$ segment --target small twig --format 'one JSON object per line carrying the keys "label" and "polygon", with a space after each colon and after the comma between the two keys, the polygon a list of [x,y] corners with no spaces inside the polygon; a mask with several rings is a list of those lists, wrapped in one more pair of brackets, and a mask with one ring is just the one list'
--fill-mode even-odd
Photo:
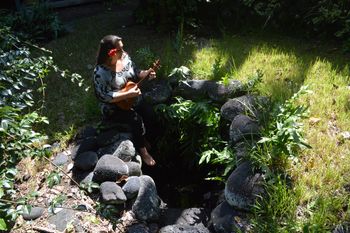
{"label": "small twig", "polygon": [[66,176],[74,183],[80,188],[79,182],[78,184],[69,174],[68,174],[61,168],[55,164],[49,159],[46,157],[44,156],[42,157],[48,161],[58,169]]}
{"label": "small twig", "polygon": [[43,227],[41,227],[33,226],[32,229],[38,231],[38,232],[49,233],[57,233],[58,231],[51,229]]}

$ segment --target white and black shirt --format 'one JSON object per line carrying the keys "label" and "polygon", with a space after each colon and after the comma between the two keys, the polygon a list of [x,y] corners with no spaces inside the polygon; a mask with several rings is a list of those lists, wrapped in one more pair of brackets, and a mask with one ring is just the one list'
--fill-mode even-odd
{"label": "white and black shirt", "polygon": [[117,92],[125,87],[128,80],[136,82],[138,80],[138,76],[140,72],[140,70],[136,68],[135,64],[127,53],[124,53],[122,57],[123,65],[124,66],[122,70],[118,72],[116,72],[102,65],[96,65],[94,70],[93,81],[95,93],[97,97],[101,104],[101,109],[103,113],[108,110],[115,107],[115,105],[111,103],[112,99],[115,97]]}

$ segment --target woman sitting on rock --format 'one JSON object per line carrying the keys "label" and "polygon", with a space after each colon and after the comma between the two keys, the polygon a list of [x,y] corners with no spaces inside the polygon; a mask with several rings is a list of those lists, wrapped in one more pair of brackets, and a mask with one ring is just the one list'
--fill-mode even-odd
{"label": "woman sitting on rock", "polygon": [[137,97],[141,97],[141,91],[136,85],[128,90],[124,89],[128,81],[136,81],[147,77],[152,78],[157,77],[155,72],[151,67],[147,70],[140,70],[135,67],[135,65],[129,56],[123,49],[123,45],[122,38],[114,35],[106,35],[100,42],[97,57],[96,65],[94,71],[94,79],[93,77],[95,93],[100,103],[103,116],[105,120],[109,121],[109,120],[127,124],[131,126],[132,130],[135,148],[139,151],[143,161],[148,165],[151,166],[155,165],[155,161],[146,149],[145,130],[144,121],[146,124],[152,121],[152,113],[149,107],[145,106],[142,101],[138,101],[138,103],[133,105],[130,109],[125,109],[122,104]]}

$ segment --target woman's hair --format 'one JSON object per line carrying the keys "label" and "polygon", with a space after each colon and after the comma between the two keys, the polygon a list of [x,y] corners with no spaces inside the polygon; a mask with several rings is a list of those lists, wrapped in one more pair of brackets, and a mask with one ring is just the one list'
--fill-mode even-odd
{"label": "woman's hair", "polygon": [[104,64],[109,57],[108,54],[110,50],[116,48],[116,45],[118,41],[122,40],[122,38],[115,35],[108,35],[104,37],[103,37],[101,41],[98,49],[96,63],[97,65]]}

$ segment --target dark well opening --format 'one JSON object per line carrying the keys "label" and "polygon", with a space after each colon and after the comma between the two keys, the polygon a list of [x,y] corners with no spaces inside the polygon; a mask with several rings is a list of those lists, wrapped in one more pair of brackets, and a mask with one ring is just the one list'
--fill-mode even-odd
{"label": "dark well opening", "polygon": [[[153,168],[145,165],[142,168],[143,174],[151,176],[155,182],[158,194],[162,200],[166,203],[168,207],[177,208],[203,207],[210,209],[214,208],[217,204],[218,198],[224,188],[224,183],[216,180],[207,180],[208,174],[213,171],[221,169],[222,171],[226,168],[215,165],[209,165],[204,163],[199,165],[200,155],[199,157],[200,147],[203,142],[202,138],[208,135],[207,130],[208,126],[199,125],[189,120],[190,124],[187,122],[189,134],[187,140],[181,142],[180,138],[183,133],[176,129],[183,127],[175,120],[165,116],[157,111],[157,117],[161,118],[157,123],[152,125],[157,133],[157,137],[152,139],[148,139],[152,146],[150,153],[158,163]],[[220,137],[218,131],[215,137]]]}
{"label": "dark well opening", "polygon": [[210,209],[214,208],[220,192],[224,188],[224,184],[217,181],[204,180],[207,176],[208,168],[190,167],[184,165],[184,158],[179,158],[175,153],[166,157],[173,161],[162,162],[158,162],[161,155],[157,155],[151,154],[157,159],[157,165],[154,167],[143,167],[143,173],[150,176],[154,179],[157,189],[158,194],[162,200],[166,203],[168,207],[175,208],[179,208],[202,207]]}

